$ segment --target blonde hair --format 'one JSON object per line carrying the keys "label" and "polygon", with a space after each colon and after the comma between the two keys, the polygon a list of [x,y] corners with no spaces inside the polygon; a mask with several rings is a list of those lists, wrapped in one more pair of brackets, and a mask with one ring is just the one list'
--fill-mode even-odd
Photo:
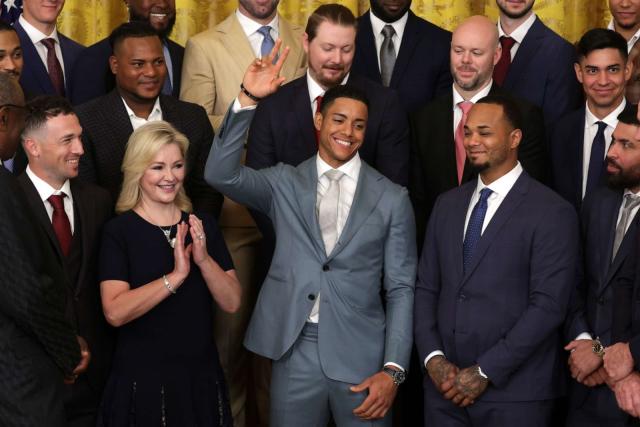
{"label": "blonde hair", "polygon": [[[116,212],[119,214],[132,209],[140,202],[142,196],[140,182],[143,175],[157,154],[162,148],[171,144],[176,144],[180,150],[182,155],[186,160],[186,154],[189,146],[189,142],[186,136],[178,131],[170,124],[164,121],[154,121],[141,126],[132,133],[127,143],[126,150],[121,168],[124,176],[121,191],[116,204]],[[174,203],[181,211],[192,212],[192,204],[185,191],[184,182],[177,194]]]}

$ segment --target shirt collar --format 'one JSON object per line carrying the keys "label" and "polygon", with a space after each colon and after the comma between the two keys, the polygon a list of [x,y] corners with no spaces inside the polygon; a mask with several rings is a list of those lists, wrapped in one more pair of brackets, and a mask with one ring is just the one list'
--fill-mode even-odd
{"label": "shirt collar", "polygon": [[614,128],[617,126],[618,122],[617,116],[623,111],[626,105],[626,100],[623,98],[622,102],[610,113],[602,119],[598,119],[590,110],[588,104],[586,104],[585,113],[585,126],[588,127],[593,126],[599,121],[606,123],[608,127]]}
{"label": "shirt collar", "polygon": [[[152,120],[150,119],[154,116],[160,115],[162,112],[159,101],[160,97],[158,95],[155,102],[151,112],[148,119],[146,120]],[[131,118],[135,118],[142,119],[142,118],[136,116],[134,112],[128,105],[124,99],[125,98],[121,98],[127,112],[128,117],[131,119]]]}
{"label": "shirt collar", "polygon": [[[236,16],[239,22],[242,29],[247,37],[257,32],[264,25],[257,22],[246,16],[236,9]],[[269,26],[277,32],[278,30],[278,14],[277,12],[272,21],[265,25]]]}
{"label": "shirt collar", "polygon": [[498,27],[499,37],[508,36],[514,39],[518,44],[521,44],[530,29],[534,23],[536,19],[536,14],[532,14],[510,34],[508,35],[503,31],[501,24],[500,19],[498,19]]}
{"label": "shirt collar", "polygon": [[38,193],[40,197],[43,202],[47,200],[51,195],[57,195],[61,193],[65,193],[69,200],[73,200],[70,187],[70,183],[69,179],[66,180],[61,188],[58,190],[54,188],[35,174],[31,169],[29,165],[27,165],[26,172],[28,176],[32,182]]}
{"label": "shirt collar", "polygon": [[53,38],[59,45],[59,39],[57,31],[57,28],[54,27],[54,29],[51,34],[47,35],[43,33],[32,25],[25,19],[23,15],[20,15],[19,20],[20,25],[22,26],[31,41],[35,44],[47,38]]}
{"label": "shirt collar", "polygon": [[499,196],[504,197],[511,189],[523,171],[522,165],[518,162],[516,166],[509,172],[488,185],[484,184],[480,176],[478,176],[476,191],[478,194],[483,188],[488,188],[492,190],[492,192]]}
{"label": "shirt collar", "polygon": [[[638,39],[640,39],[640,29],[638,29],[634,35],[627,41],[627,47],[629,53],[633,47]],[[613,18],[609,23],[607,28],[611,30],[615,31],[615,28]]]}
{"label": "shirt collar", "polygon": [[[484,97],[488,95],[492,87],[493,82],[492,78],[487,85],[472,97],[469,101],[475,104],[479,100]],[[453,85],[453,107],[455,111],[455,109],[459,103],[465,101],[463,97],[459,93]]]}
{"label": "shirt collar", "polygon": [[404,31],[408,18],[408,11],[399,19],[393,22],[389,23],[383,21],[373,14],[370,9],[369,14],[371,23],[374,36],[380,35],[385,25],[391,25],[394,29],[397,36],[399,40],[402,40],[403,35]]}
{"label": "shirt collar", "polygon": [[[326,91],[312,78],[308,69],[307,70],[306,75],[309,94],[312,103],[318,96],[324,95]],[[350,73],[348,73],[344,78],[340,85],[344,85],[347,83]]]}
{"label": "shirt collar", "polygon": [[[361,168],[361,160],[358,152],[356,152],[353,158],[338,168],[337,169],[352,179],[357,182],[359,173]],[[318,175],[319,178],[327,171],[334,168],[328,164],[322,159],[318,153],[316,156],[316,163]]]}

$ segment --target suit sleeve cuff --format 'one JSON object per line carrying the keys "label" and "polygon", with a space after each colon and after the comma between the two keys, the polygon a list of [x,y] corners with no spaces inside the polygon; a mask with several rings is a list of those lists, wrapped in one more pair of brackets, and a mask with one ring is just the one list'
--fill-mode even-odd
{"label": "suit sleeve cuff", "polygon": [[424,361],[424,364],[425,370],[428,363],[433,357],[438,356],[445,356],[442,350],[436,350],[428,354]]}

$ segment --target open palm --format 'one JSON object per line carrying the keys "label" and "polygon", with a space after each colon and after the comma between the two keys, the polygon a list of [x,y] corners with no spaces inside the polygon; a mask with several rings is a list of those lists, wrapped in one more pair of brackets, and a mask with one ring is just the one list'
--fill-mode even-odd
{"label": "open palm", "polygon": [[284,62],[289,52],[289,48],[285,47],[282,53],[274,64],[273,62],[281,46],[282,40],[278,39],[269,55],[260,59],[257,59],[252,62],[245,73],[243,80],[243,84],[247,91],[259,98],[263,98],[275,92],[286,78],[279,75]]}

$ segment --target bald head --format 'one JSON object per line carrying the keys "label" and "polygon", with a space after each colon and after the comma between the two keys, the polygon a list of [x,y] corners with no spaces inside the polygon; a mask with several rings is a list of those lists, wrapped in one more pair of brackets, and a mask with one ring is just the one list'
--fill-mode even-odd
{"label": "bald head", "polygon": [[454,85],[459,93],[466,99],[470,98],[483,88],[490,82],[495,64],[500,60],[501,50],[498,40],[498,32],[496,24],[484,16],[472,16],[461,23],[453,32],[450,55],[451,70],[454,80]]}

